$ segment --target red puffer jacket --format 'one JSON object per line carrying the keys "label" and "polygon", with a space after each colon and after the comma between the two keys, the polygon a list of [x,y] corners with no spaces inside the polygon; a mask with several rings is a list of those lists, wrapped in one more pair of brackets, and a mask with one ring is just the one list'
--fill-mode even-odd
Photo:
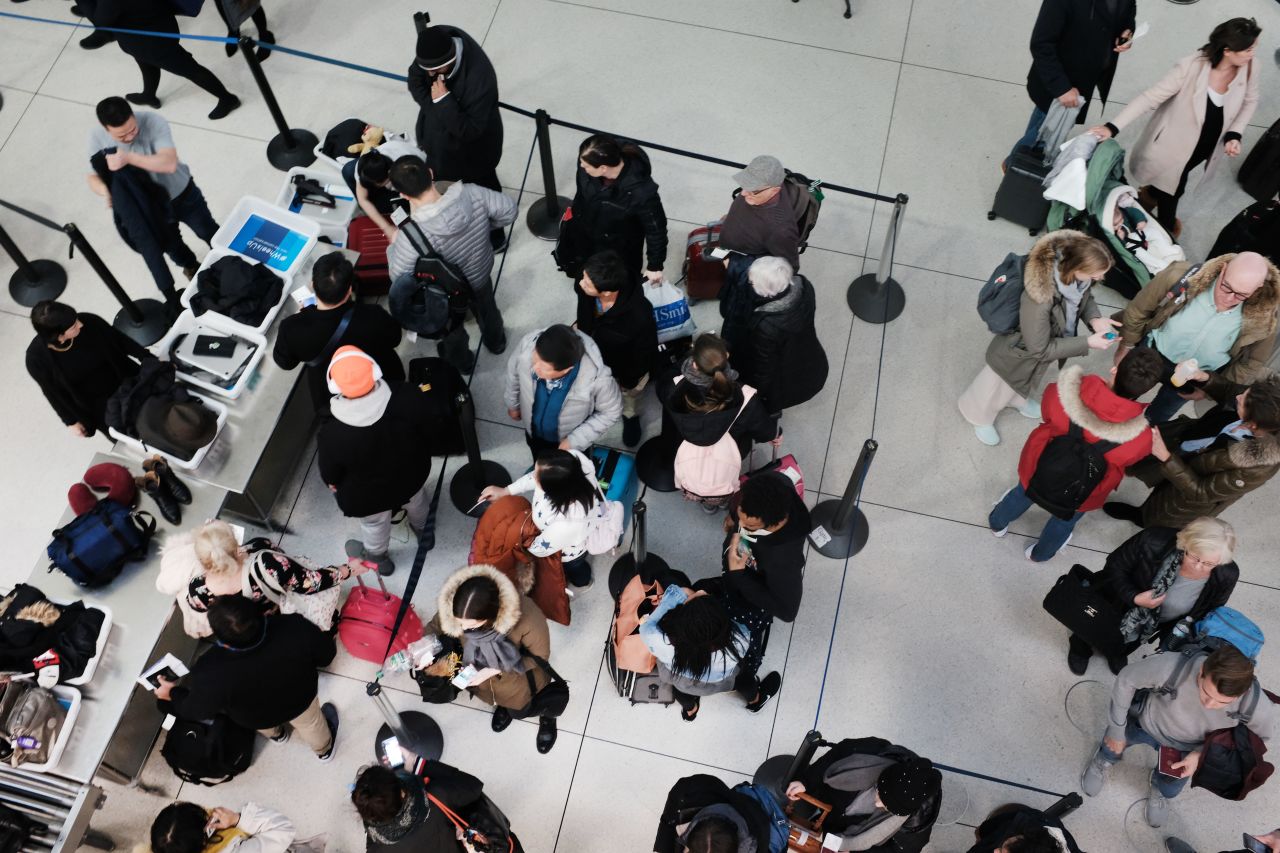
{"label": "red puffer jacket", "polygon": [[1080,366],[1072,366],[1061,371],[1057,381],[1046,388],[1041,404],[1043,423],[1032,432],[1022,450],[1018,470],[1021,485],[1027,486],[1044,449],[1051,439],[1066,434],[1072,421],[1083,428],[1086,442],[1105,440],[1119,444],[1104,455],[1109,465],[1103,480],[1080,507],[1081,513],[1100,508],[1108,496],[1119,484],[1127,467],[1151,454],[1151,431],[1143,415],[1146,404],[1126,399],[1114,393],[1099,375],[1084,375]]}

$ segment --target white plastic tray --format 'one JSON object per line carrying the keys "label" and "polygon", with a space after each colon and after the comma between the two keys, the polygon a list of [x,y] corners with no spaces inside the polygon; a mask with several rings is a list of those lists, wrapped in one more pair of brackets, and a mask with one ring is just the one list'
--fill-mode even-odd
{"label": "white plastic tray", "polygon": [[314,220],[321,226],[321,230],[331,237],[332,228],[340,228],[344,236],[347,224],[354,214],[357,204],[355,197],[347,187],[340,173],[327,169],[317,169],[313,167],[294,167],[289,170],[276,200],[276,206],[288,211],[295,194],[293,180],[296,175],[315,180],[323,187],[333,187],[332,193],[335,197],[335,207],[328,208],[307,204],[301,205],[297,211],[289,211],[306,218]]}
{"label": "white plastic tray", "polygon": [[193,392],[192,396],[198,399],[217,414],[216,432],[212,441],[194,453],[189,461],[171,455],[162,449],[145,444],[138,439],[118,432],[113,428],[108,428],[109,436],[114,440],[135,450],[144,457],[153,454],[158,454],[165,458],[173,467],[185,470],[192,470],[199,466],[211,447],[215,444],[225,425],[228,415],[228,409],[226,405],[208,395]]}
{"label": "white plastic tray", "polygon": [[[85,601],[85,609],[93,609],[102,612],[104,616],[101,630],[96,642],[96,650],[94,656],[87,662],[81,675],[76,678],[67,680],[61,683],[67,686],[77,686],[90,682],[101,660],[103,652],[107,643],[113,620],[113,611],[105,605]],[[56,604],[66,606],[74,602],[69,600],[57,599],[49,599]]]}
{"label": "white plastic tray", "polygon": [[[231,399],[237,398],[242,394],[264,356],[267,348],[265,337],[257,331],[214,312],[207,312],[197,318],[189,308],[180,314],[164,337],[150,348],[162,360],[169,360],[169,351],[173,343],[179,335],[191,333],[195,328],[200,327],[244,340],[256,345],[256,349],[233,386],[228,389],[211,384],[184,372],[180,365],[177,369],[177,374],[186,383],[210,394]],[[289,298],[286,292],[282,298]]]}
{"label": "white plastic tray", "polygon": [[[263,262],[290,281],[297,266],[313,248],[319,233],[319,224],[314,220],[291,212],[254,196],[243,196],[212,238],[212,247],[232,251],[250,260]],[[248,240],[253,235],[244,229],[254,215],[293,234],[285,240],[266,239]],[[266,254],[272,248],[276,248],[278,257],[268,261]],[[243,231],[246,242],[244,246],[239,238]]]}
{"label": "white plastic tray", "polygon": [[[248,332],[264,335],[274,322],[288,296],[289,291],[293,288],[293,275],[282,275],[278,270],[266,268],[282,280],[281,294],[275,305],[269,310],[257,326],[249,326],[215,311],[208,311],[199,317],[216,316],[224,320],[237,332]],[[230,256],[237,256],[256,266],[258,262],[247,259],[230,250],[214,248],[208,252],[192,281],[190,286],[184,289],[180,296],[180,304],[189,310],[192,297],[198,290],[201,273],[220,259]],[[299,265],[294,264],[295,271]]]}
{"label": "white plastic tray", "polygon": [[46,762],[40,764],[26,763],[19,765],[21,769],[39,772],[49,772],[55,769],[67,745],[79,713],[82,699],[79,689],[62,685],[57,685],[50,689],[67,710],[66,717],[51,749]]}

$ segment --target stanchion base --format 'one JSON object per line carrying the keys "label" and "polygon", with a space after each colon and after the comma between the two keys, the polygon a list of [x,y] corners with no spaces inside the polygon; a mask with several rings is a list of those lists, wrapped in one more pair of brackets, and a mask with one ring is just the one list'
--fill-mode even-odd
{"label": "stanchion base", "polygon": [[755,772],[752,783],[766,788],[781,802],[785,802],[784,796],[786,784],[789,780],[784,779],[795,759],[795,755],[775,755],[765,760]]}
{"label": "stanchion base", "polygon": [[14,272],[9,281],[9,293],[14,302],[24,307],[31,307],[43,300],[55,299],[64,291],[67,281],[67,275],[62,265],[50,260],[38,259],[29,262],[29,266],[34,271],[36,278],[28,278],[21,269]]}
{"label": "stanchion base", "polygon": [[563,197],[556,197],[556,208],[552,209],[547,198],[543,197],[534,202],[527,213],[526,223],[531,233],[544,240],[553,241],[558,239],[563,211],[570,206],[570,199]]}
{"label": "stanchion base", "polygon": [[140,345],[149,346],[162,338],[172,324],[172,318],[165,303],[154,299],[134,300],[134,304],[143,317],[142,323],[135,323],[126,310],[122,309],[113,319],[113,326]]}
{"label": "stanchion base", "polygon": [[636,468],[639,479],[649,488],[659,492],[673,492],[677,490],[674,477],[674,463],[677,445],[661,436],[655,436],[642,444],[636,455]]}
{"label": "stanchion base", "polygon": [[811,536],[810,541],[818,552],[827,557],[837,559],[845,559],[859,552],[866,544],[869,534],[869,526],[866,518],[859,508],[853,507],[852,518],[845,531],[839,532],[834,529],[834,520],[839,511],[841,500],[832,499],[817,504],[810,513],[812,524],[811,530],[815,530],[819,527],[823,528],[830,539],[820,546],[815,545]]}
{"label": "stanchion base", "polygon": [[[408,749],[416,755],[432,760],[439,760],[443,752],[443,737],[441,728],[426,714],[415,711],[400,711],[402,729],[409,739],[409,744],[402,741],[400,745]],[[386,764],[386,754],[383,748],[383,742],[393,736],[390,726],[384,723],[380,727],[377,733],[374,748],[375,756],[380,763]]]}
{"label": "stanchion base", "polygon": [[905,308],[905,294],[900,284],[890,276],[882,285],[877,283],[875,275],[869,273],[858,277],[851,284],[847,293],[847,302],[853,313],[860,319],[866,322],[876,324],[887,323],[897,318]]}
{"label": "stanchion base", "polygon": [[506,469],[496,462],[480,459],[478,471],[470,461],[457,470],[450,484],[450,499],[459,511],[465,513],[475,505],[483,489],[488,486],[507,486],[513,481]]}
{"label": "stanchion base", "polygon": [[308,166],[316,160],[314,149],[319,139],[307,129],[291,129],[285,133],[279,133],[268,142],[267,157],[270,164],[279,170],[288,172],[292,167]]}

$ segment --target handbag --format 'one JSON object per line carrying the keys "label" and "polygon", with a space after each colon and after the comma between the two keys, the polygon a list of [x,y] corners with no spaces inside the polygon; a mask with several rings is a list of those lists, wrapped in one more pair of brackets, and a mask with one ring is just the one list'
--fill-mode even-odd
{"label": "handbag", "polygon": [[647,280],[640,285],[647,300],[651,303],[657,327],[658,340],[660,344],[695,335],[697,328],[692,318],[688,300],[684,292],[676,285],[664,278],[655,285],[647,285]]}
{"label": "handbag", "polygon": [[[822,802],[806,793],[801,792],[797,799],[786,804],[784,811],[791,824],[787,849],[801,853],[821,853],[824,834],[823,826],[832,809],[831,805]],[[807,803],[816,809],[816,816],[807,816],[795,814],[799,802]]]}
{"label": "handbag", "polygon": [[262,561],[266,554],[284,555],[272,549],[263,549],[254,553],[246,572],[244,585],[246,597],[250,597],[249,578],[253,579],[268,599],[277,606],[282,614],[295,613],[302,616],[326,633],[332,629],[342,592],[341,586],[337,585],[309,594],[303,594],[293,590],[286,590],[279,584],[274,575],[263,566]]}
{"label": "handbag", "polygon": [[1124,612],[1110,599],[1102,594],[1095,574],[1078,563],[1059,578],[1043,599],[1043,608],[1060,623],[1105,655],[1117,655],[1123,653],[1123,644],[1119,629]]}
{"label": "handbag", "polygon": [[601,499],[588,517],[588,531],[585,543],[586,551],[593,555],[612,553],[617,547],[622,538],[625,525],[625,509],[620,502],[606,499],[600,494]]}
{"label": "handbag", "polygon": [[[744,483],[750,478],[760,474],[775,471],[784,475],[792,482],[798,495],[803,499],[804,495],[804,479],[802,471],[794,455],[789,453],[779,458],[777,446],[771,445],[771,461],[760,467],[750,470],[740,478],[740,483]],[[750,454],[754,457],[754,445]]]}
{"label": "handbag", "polygon": [[461,690],[451,682],[461,667],[461,643],[457,638],[441,633],[437,636],[442,646],[441,652],[431,664],[424,668],[412,670],[412,676],[418,685],[423,701],[434,704],[446,704],[454,702]]}
{"label": "handbag", "polygon": [[568,684],[545,659],[535,655],[522,645],[521,650],[523,655],[533,660],[536,666],[542,669],[552,679],[539,691],[534,688],[536,684],[532,670],[526,670],[525,674],[528,682],[532,698],[527,706],[518,712],[513,712],[512,716],[522,718],[535,716],[553,718],[562,715],[567,706],[570,695]]}

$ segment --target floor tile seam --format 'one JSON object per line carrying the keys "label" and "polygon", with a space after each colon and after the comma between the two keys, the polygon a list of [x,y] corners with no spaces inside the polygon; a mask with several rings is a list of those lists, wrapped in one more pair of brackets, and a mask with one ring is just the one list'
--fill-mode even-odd
{"label": "floor tile seam", "polygon": [[479,41],[480,45],[483,47],[486,43],[502,4],[502,0],[497,0],[493,13],[483,36]]}
{"label": "floor tile seam", "polygon": [[563,807],[552,850],[557,850],[566,819],[578,768],[580,764],[586,741],[586,731],[589,727],[590,718],[601,679],[601,674],[604,668],[604,655],[602,654],[598,664],[596,676],[592,685],[591,697],[588,703],[586,715],[583,720],[583,731],[579,736],[578,746],[574,759],[574,764],[565,794]]}
{"label": "floor tile seam", "polygon": [[[35,92],[28,92],[31,96],[15,123],[0,145],[1,153],[21,123],[27,112],[35,102],[36,97],[40,95],[40,90],[48,79],[53,69],[61,59],[76,31],[72,29],[68,33],[67,37],[53,61],[49,66],[37,87]],[[26,91],[16,89],[14,91]]]}
{"label": "floor tile seam", "polygon": [[674,760],[741,776],[750,779],[754,774],[754,770],[749,771],[712,764],[703,761],[632,744],[616,741],[609,738],[584,733],[582,737],[584,741],[592,741]]}
{"label": "floor tile seam", "polygon": [[[299,480],[298,488],[285,519],[283,526],[275,543],[278,548],[282,546],[283,539],[288,533],[294,515],[297,510],[311,470],[317,464],[318,454],[318,440],[317,445],[308,459],[302,475]],[[270,515],[272,510],[268,509],[266,521],[271,522]],[[267,532],[271,532],[269,527]]]}
{"label": "floor tile seam", "polygon": [[[234,138],[266,143],[270,141],[270,137],[259,137],[187,122],[166,116],[170,125],[183,128],[194,129]],[[38,92],[34,97],[41,97],[90,108],[95,108],[95,104],[82,101],[76,99],[50,93]]]}

